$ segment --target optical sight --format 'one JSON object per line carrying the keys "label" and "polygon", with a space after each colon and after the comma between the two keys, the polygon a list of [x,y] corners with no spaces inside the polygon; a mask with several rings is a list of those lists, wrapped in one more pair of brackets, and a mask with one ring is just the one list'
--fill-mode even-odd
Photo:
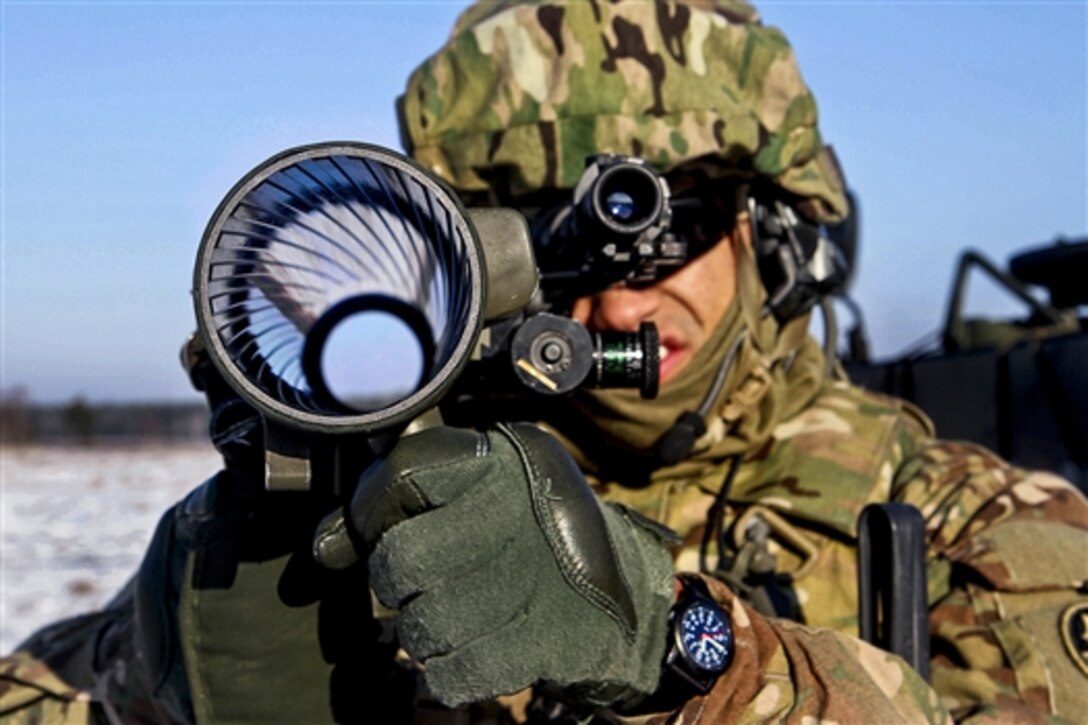
{"label": "optical sight", "polygon": [[619,280],[650,281],[657,277],[661,268],[675,268],[686,260],[686,246],[669,233],[672,213],[669,184],[644,159],[612,154],[589,156],[585,171],[573,191],[572,201],[542,213],[533,222],[532,233],[544,294],[569,299],[603,289]]}

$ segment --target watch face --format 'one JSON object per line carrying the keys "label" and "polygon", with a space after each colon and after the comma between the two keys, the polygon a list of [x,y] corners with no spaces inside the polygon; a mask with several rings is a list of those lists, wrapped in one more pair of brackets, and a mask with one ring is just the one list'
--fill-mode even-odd
{"label": "watch face", "polygon": [[700,669],[710,673],[720,673],[727,668],[732,658],[733,650],[733,641],[732,630],[720,609],[697,601],[684,611],[680,620],[679,635],[681,651],[689,662]]}

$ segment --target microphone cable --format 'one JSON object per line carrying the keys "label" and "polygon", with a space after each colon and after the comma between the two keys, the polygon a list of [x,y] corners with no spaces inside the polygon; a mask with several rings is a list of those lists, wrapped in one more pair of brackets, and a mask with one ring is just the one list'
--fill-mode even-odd
{"label": "microphone cable", "polygon": [[732,367],[741,347],[747,336],[747,328],[741,331],[718,367],[710,388],[695,411],[686,411],[681,414],[671,428],[660,437],[655,445],[656,458],[662,465],[673,465],[685,459],[690,453],[696,441],[707,432],[706,418],[710,413],[713,405],[724,385],[729,371]]}

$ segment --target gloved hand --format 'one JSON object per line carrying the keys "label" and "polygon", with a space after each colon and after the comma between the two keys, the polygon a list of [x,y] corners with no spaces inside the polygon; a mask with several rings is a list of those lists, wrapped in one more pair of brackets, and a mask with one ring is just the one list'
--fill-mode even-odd
{"label": "gloved hand", "polygon": [[674,597],[671,560],[663,544],[670,531],[627,509],[599,502],[569,455],[554,438],[532,425],[502,425],[487,433],[438,427],[402,439],[388,457],[365,471],[344,522],[325,521],[315,540],[315,556],[326,566],[349,564],[351,540],[369,556],[370,583],[382,604],[399,609],[397,628],[402,647],[421,664],[431,693],[449,707],[543,684],[550,694],[577,706],[592,708],[633,702],[656,689],[665,648],[667,614]]}

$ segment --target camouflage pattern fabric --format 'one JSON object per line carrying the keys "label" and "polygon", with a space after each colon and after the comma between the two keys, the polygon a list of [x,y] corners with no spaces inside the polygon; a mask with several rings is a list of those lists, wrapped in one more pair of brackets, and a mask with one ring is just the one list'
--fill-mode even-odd
{"label": "camouflage pattern fabric", "polygon": [[[767,617],[709,578],[713,594],[732,611],[738,642],[735,664],[708,695],[690,700],[681,711],[613,719],[634,722],[881,722],[896,718],[911,722],[1076,721],[1088,714],[1088,668],[1079,615],[1088,615],[1088,501],[1068,484],[1048,474],[1018,470],[975,445],[935,441],[927,419],[905,403],[863,392],[845,383],[826,383],[802,411],[770,426],[769,438],[751,441],[726,502],[725,539],[740,548],[748,523],[763,521],[779,571],[790,575],[803,624]],[[798,197],[801,209],[817,220],[835,222],[847,212],[840,175],[817,130],[815,105],[782,33],[761,25],[753,7],[740,1],[624,2],[481,2],[464,13],[446,46],[413,73],[400,108],[405,143],[416,158],[465,195],[500,187],[514,198],[541,190],[570,188],[581,174],[586,155],[612,151],[645,157],[663,171],[696,169],[712,177],[767,178]],[[916,505],[926,518],[933,688],[920,681],[904,662],[857,641],[856,544],[858,515],[866,504],[883,500]],[[0,661],[0,717],[17,722],[90,722],[118,704],[109,700],[115,688],[73,686],[71,681],[109,677],[141,668],[141,645],[120,648],[114,662],[80,661],[60,675],[60,665],[101,633],[74,631],[34,657],[19,652]],[[696,571],[708,517],[729,465],[727,457],[702,457],[654,474],[648,486],[600,477],[592,480],[602,498],[622,502],[678,530],[685,543],[675,554],[678,570]],[[417,712],[416,722],[505,722],[512,715],[491,704],[459,712]],[[272,587],[215,590],[218,608],[227,611],[234,593],[247,611],[266,611],[261,595],[276,602]],[[323,694],[329,678],[307,666],[308,678],[288,686]],[[251,687],[289,698],[290,690],[258,678]],[[179,621],[175,635],[195,651],[189,619]],[[274,677],[276,661],[270,662],[261,677]],[[130,636],[121,621],[117,636]],[[210,524],[228,522],[216,513]]]}
{"label": "camouflage pattern fabric", "polygon": [[[866,392],[845,383],[829,383],[808,409],[775,427],[771,439],[748,454],[729,494],[725,526],[738,547],[746,523],[758,518],[770,523],[770,546],[780,572],[791,573],[805,628],[746,609],[744,616],[752,622],[752,647],[768,649],[767,662],[780,663],[780,670],[740,669],[737,664],[707,697],[694,700],[682,710],[687,721],[753,722],[781,718],[828,717],[826,708],[858,708],[838,721],[879,721],[867,707],[914,708],[907,721],[939,721],[944,707],[960,722],[1078,721],[1088,709],[1088,677],[1062,638],[1063,616],[1079,603],[1088,605],[1088,502],[1070,484],[1050,474],[1016,469],[975,444],[934,441],[927,420],[908,403]],[[922,511],[927,528],[933,692],[913,678],[906,664],[893,657],[876,660],[862,644],[843,635],[857,635],[856,521],[865,504],[888,500],[913,504]],[[696,570],[708,513],[728,468],[724,463],[657,479],[652,487],[629,488],[616,481],[596,483],[601,497],[621,501],[668,524],[685,538],[676,560],[678,570]],[[846,690],[838,677],[861,667],[876,689]],[[893,702],[882,701],[877,691],[891,694]],[[722,586],[721,601],[733,602]]]}
{"label": "camouflage pattern fabric", "polygon": [[45,723],[92,723],[91,694],[74,688],[63,680],[43,662],[25,653],[20,652],[3,658],[0,662],[0,718],[6,723],[18,724]]}
{"label": "camouflage pattern fabric", "polygon": [[713,177],[768,178],[799,198],[799,208],[818,221],[837,221],[847,210],[840,171],[818,133],[815,101],[802,79],[788,41],[779,30],[761,25],[756,10],[744,2],[591,2],[482,2],[463,13],[448,43],[412,74],[399,108],[403,142],[414,157],[461,192],[483,192],[499,186],[515,197],[541,189],[571,188],[583,172],[587,155],[610,152],[642,156],[663,171],[698,168]]}
{"label": "camouflage pattern fabric", "polygon": [[930,580],[933,683],[954,715],[1005,721],[1053,712],[1072,720],[1082,719],[1088,711],[1088,672],[1081,669],[1062,640],[1062,614],[1077,604],[1088,605],[1088,507],[1083,496],[1067,482],[1051,474],[1014,469],[983,448],[968,444],[935,444],[926,447],[900,470],[892,493],[895,499],[916,505],[925,515],[931,557]]}
{"label": "camouflage pattern fabric", "polygon": [[639,718],[641,723],[688,722],[721,723],[757,723],[785,721],[803,723],[877,723],[881,722],[946,723],[953,722],[935,693],[903,660],[852,637],[826,629],[815,629],[791,622],[764,618],[734,596],[723,583],[711,581],[712,594],[726,606],[731,615],[736,641],[736,655],[729,673],[753,673],[745,677],[725,676],[707,696],[690,700],[679,713]]}
{"label": "camouflage pattern fabric", "polygon": [[[913,722],[947,722],[949,712],[960,722],[1078,721],[1088,709],[1088,678],[1062,634],[1078,603],[1086,606],[1088,501],[1067,483],[1049,474],[1017,470],[976,445],[934,441],[925,418],[906,403],[868,393],[843,383],[828,383],[808,408],[774,428],[771,439],[750,451],[728,498],[727,530],[735,539],[744,522],[758,518],[771,522],[771,546],[781,572],[792,572],[804,625],[766,617],[738,600],[722,583],[707,579],[716,597],[731,609],[737,631],[737,661],[709,695],[691,700],[678,714],[681,722],[760,722],[769,720],[875,722],[894,716]],[[921,682],[904,662],[856,640],[856,518],[865,503],[888,500],[912,503],[923,512],[927,525],[933,689]],[[699,542],[726,466],[710,462],[656,479],[650,487],[626,488],[619,482],[594,482],[601,497],[626,503],[682,532],[685,542],[676,557],[678,569],[697,570]],[[0,714],[30,722],[90,722],[90,695],[73,688],[40,660],[18,653],[5,659],[0,673]],[[496,704],[459,711],[416,711],[419,722],[512,722]],[[615,720],[634,722],[666,722],[678,713],[660,714]],[[58,649],[76,650],[81,643],[56,641]],[[326,686],[324,677],[294,687]]]}

